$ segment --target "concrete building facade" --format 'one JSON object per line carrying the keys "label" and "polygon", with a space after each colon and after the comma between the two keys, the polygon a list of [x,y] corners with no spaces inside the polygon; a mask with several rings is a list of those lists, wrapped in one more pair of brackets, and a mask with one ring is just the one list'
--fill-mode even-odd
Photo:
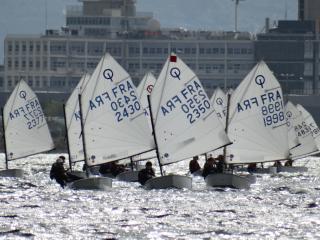
{"label": "concrete building facade", "polygon": [[102,0],[98,1],[82,0],[82,6],[72,6],[67,8],[66,21],[67,26],[59,30],[47,30],[46,34],[34,36],[22,35],[8,35],[5,40],[5,80],[1,90],[6,91],[12,90],[20,78],[24,78],[32,88],[38,91],[47,90],[61,92],[70,92],[76,85],[84,72],[92,72],[105,52],[109,52],[129,73],[137,85],[147,71],[152,71],[155,75],[159,73],[168,55],[173,52],[179,55],[198,75],[206,89],[211,92],[218,86],[224,88],[236,86],[254,65],[254,40],[249,33],[219,32],[205,31],[187,31],[183,29],[161,29],[159,23],[153,18],[151,13],[139,13],[135,11],[135,0]]}

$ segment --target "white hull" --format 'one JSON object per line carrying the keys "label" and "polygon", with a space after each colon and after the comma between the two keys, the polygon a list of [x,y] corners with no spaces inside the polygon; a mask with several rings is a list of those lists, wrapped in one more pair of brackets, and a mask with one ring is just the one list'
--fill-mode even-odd
{"label": "white hull", "polygon": [[181,188],[191,189],[192,187],[192,178],[187,176],[175,175],[166,175],[168,176],[163,176],[150,179],[145,183],[144,187],[147,189],[163,189],[174,188],[183,189]]}
{"label": "white hull", "polygon": [[69,173],[72,175],[80,178],[87,178],[86,172],[82,171],[73,171]]}
{"label": "white hull", "polygon": [[297,173],[307,172],[308,170],[308,168],[306,167],[297,167],[299,166],[295,167],[296,166],[288,167],[286,166],[282,166],[278,168],[278,172],[282,172]]}
{"label": "white hull", "polygon": [[111,173],[108,173],[104,174],[99,174],[94,176],[99,176],[99,175],[103,177],[114,179],[117,177],[115,176]]}
{"label": "white hull", "polygon": [[228,173],[218,173],[214,174],[209,174],[205,179],[207,186],[214,187],[227,187],[239,189],[249,189],[250,187],[251,182],[250,181],[247,177],[244,177]]}
{"label": "white hull", "polygon": [[244,175],[240,177],[245,177],[250,183],[251,184],[255,184],[256,182],[256,176],[252,174],[247,174],[249,175]]}
{"label": "white hull", "polygon": [[13,177],[22,178],[24,174],[24,171],[21,169],[9,169],[5,170],[0,170],[0,177]]}
{"label": "white hull", "polygon": [[121,173],[116,176],[116,179],[120,181],[131,182],[138,182],[138,177],[139,171],[126,171]]}
{"label": "white hull", "polygon": [[77,180],[67,185],[72,189],[79,190],[107,190],[107,189],[112,187],[112,179],[104,177],[93,177],[91,178],[87,178],[79,180]]}
{"label": "white hull", "polygon": [[[271,166],[273,167],[265,168],[258,168],[254,171],[251,173],[260,174],[275,174],[281,172],[298,173],[307,172],[308,170],[308,168],[306,167],[298,167],[300,166],[294,167],[296,166],[286,167],[288,166],[275,167]],[[240,171],[244,171],[247,172],[247,168],[241,168],[236,170]]]}

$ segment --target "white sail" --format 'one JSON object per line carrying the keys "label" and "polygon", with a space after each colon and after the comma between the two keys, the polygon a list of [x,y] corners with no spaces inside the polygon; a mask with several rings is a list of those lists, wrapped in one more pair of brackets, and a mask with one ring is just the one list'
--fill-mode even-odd
{"label": "white sail", "polygon": [[[293,149],[299,146],[300,145],[293,122],[292,121],[293,119],[297,119],[298,117],[297,111],[295,111],[291,112],[289,108],[290,108],[291,104],[291,101],[290,104],[287,103],[285,107],[285,114],[287,123],[288,131],[288,144],[289,150]],[[296,116],[292,116],[292,114],[294,113],[295,115]]]}
{"label": "white sail", "polygon": [[279,83],[265,63],[261,61],[249,73],[232,94],[230,104],[228,134],[233,144],[227,147],[229,158],[225,159],[229,163],[239,163],[262,162],[284,159],[288,159],[289,155],[288,142],[288,132],[284,112],[283,97],[281,88]]}
{"label": "white sail", "polygon": [[304,157],[317,153],[318,149],[316,145],[310,129],[305,122],[301,113],[290,101],[286,104],[286,114],[287,122],[288,126],[292,126],[297,137],[299,142],[298,146],[291,149],[290,152],[290,157],[293,159],[297,159],[303,157]]}
{"label": "white sail", "polygon": [[154,149],[154,143],[152,135],[148,125],[148,121],[143,111],[130,76],[108,53],[101,60],[91,76],[91,78],[83,92],[81,98],[82,109],[84,124],[84,134],[87,165],[91,166],[122,159]]}
{"label": "white sail", "polygon": [[156,78],[154,76],[151,72],[148,72],[143,78],[137,88],[137,94],[143,108],[147,108],[149,107],[147,99],[147,95],[150,95],[156,82]]}
{"label": "white sail", "polygon": [[225,127],[226,123],[227,105],[227,98],[225,93],[218,87],[214,92],[211,98],[211,102],[215,110],[219,120],[220,120],[223,126]]}
{"label": "white sail", "polygon": [[[151,129],[152,129],[152,125],[151,124],[149,106],[147,96],[152,94],[151,93],[153,88],[156,82],[156,78],[154,76],[151,72],[148,72],[141,81],[138,87],[137,88],[137,94],[144,112],[146,116],[148,119],[148,124],[150,128]],[[141,154],[142,155],[135,156],[131,159],[134,161],[139,161],[146,160],[154,158],[156,158],[156,154],[155,150],[150,152],[149,152]]]}
{"label": "white sail", "polygon": [[6,142],[6,151],[8,160],[18,159],[24,157],[51,150],[55,147],[43,112],[39,101],[37,97],[30,87],[26,83],[25,81],[21,80],[17,85],[10,96],[3,109],[4,127],[4,131]]}
{"label": "white sail", "polygon": [[199,80],[192,70],[180,59],[176,56],[170,56],[166,62],[158,78],[151,95],[151,102],[157,140],[161,164],[163,165],[175,162],[222,147],[230,142],[224,130],[222,125],[218,119],[206,94]]}
{"label": "white sail", "polygon": [[297,108],[301,113],[303,117],[305,123],[308,129],[309,130],[310,130],[315,141],[316,145],[319,151],[320,149],[320,131],[318,126],[314,120],[312,116],[302,105],[298,104],[296,106]]}
{"label": "white sail", "polygon": [[81,79],[67,101],[65,105],[65,117],[67,132],[68,142],[69,146],[70,158],[71,162],[75,162],[80,161],[85,159],[83,149],[83,144],[81,126],[80,118],[79,99],[78,97],[86,86],[91,77],[90,74],[85,74]]}
{"label": "white sail", "polygon": [[140,101],[142,107],[146,116],[147,116],[150,128],[151,129],[152,128],[151,125],[150,117],[149,106],[147,98],[148,95],[151,95],[152,90],[156,82],[156,78],[154,76],[151,72],[148,72],[144,77],[139,85],[137,89],[137,94]]}

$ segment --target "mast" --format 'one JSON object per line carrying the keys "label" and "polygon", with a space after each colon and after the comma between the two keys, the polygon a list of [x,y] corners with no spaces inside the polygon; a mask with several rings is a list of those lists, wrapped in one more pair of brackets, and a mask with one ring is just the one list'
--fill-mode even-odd
{"label": "mast", "polygon": [[[230,98],[231,96],[229,92],[227,95],[227,108],[226,119],[226,123],[225,130],[226,134],[228,134],[229,116],[230,100]],[[226,159],[227,149],[226,145],[223,150],[224,160],[225,161]]]}
{"label": "mast", "polygon": [[72,170],[72,165],[70,151],[69,143],[68,132],[67,124],[66,115],[66,111],[65,107],[66,107],[64,103],[63,106],[64,119],[65,127],[65,135],[67,146],[69,161],[69,165],[71,172]]}
{"label": "mast", "polygon": [[80,116],[81,131],[82,137],[83,149],[84,155],[84,159],[86,166],[86,172],[87,176],[89,175],[89,171],[87,162],[88,158],[87,160],[86,147],[85,140],[84,127],[82,109],[81,94],[79,94],[78,97],[79,104]]}
{"label": "mast", "polygon": [[161,175],[162,176],[163,176],[162,163],[161,165],[159,154],[157,141],[155,129],[153,119],[152,107],[151,106],[150,95],[147,95],[148,102],[150,114],[150,118],[152,127],[152,132],[153,136],[156,149],[156,153],[160,169]]}
{"label": "mast", "polygon": [[6,144],[5,130],[4,121],[4,119],[3,108],[1,108],[2,120],[3,136],[4,144],[5,158],[6,170],[10,169],[8,167],[7,149]]}

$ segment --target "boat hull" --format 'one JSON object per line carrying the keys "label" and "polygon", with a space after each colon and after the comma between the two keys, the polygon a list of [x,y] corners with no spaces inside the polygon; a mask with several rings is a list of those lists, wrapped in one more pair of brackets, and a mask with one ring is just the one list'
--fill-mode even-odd
{"label": "boat hull", "polygon": [[202,169],[200,169],[195,172],[191,173],[192,176],[202,176]]}
{"label": "boat hull", "polygon": [[81,178],[87,178],[87,176],[86,172],[82,171],[73,171],[69,173],[70,175]]}
{"label": "boat hull", "polygon": [[171,188],[184,189],[182,188],[191,189],[192,187],[192,178],[187,176],[175,175],[168,175],[166,176],[156,177],[148,180],[145,184],[144,187],[147,189],[166,189]]}
{"label": "boat hull", "polygon": [[5,170],[1,170],[0,173],[0,177],[11,177],[22,178],[24,174],[24,171],[21,169],[7,169]]}
{"label": "boat hull", "polygon": [[306,167],[294,166],[288,167],[290,166],[282,166],[278,168],[278,172],[282,172],[297,173],[307,172],[308,170],[308,168]]}
{"label": "boat hull", "polygon": [[88,178],[77,180],[68,184],[69,188],[76,190],[105,190],[112,187],[112,180],[111,178],[101,177],[90,177],[92,178]]}
{"label": "boat hull", "polygon": [[227,187],[239,189],[249,189],[251,184],[249,179],[246,177],[244,177],[236,175],[229,173],[218,173],[214,174],[209,174],[205,179],[207,186],[214,187]]}
{"label": "boat hull", "polygon": [[120,181],[131,182],[138,182],[138,177],[139,171],[126,171],[121,173],[116,176],[116,179]]}

